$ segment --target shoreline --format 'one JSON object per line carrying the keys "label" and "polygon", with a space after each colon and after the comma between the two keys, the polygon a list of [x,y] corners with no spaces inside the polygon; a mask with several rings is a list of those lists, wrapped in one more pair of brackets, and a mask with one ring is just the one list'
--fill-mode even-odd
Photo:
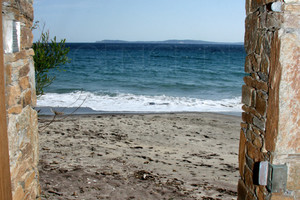
{"label": "shoreline", "polygon": [[93,108],[85,107],[60,107],[43,106],[39,107],[35,107],[35,110],[38,111],[39,116],[53,116],[55,115],[53,111],[57,112],[61,116],[67,116],[82,115],[80,116],[87,115],[137,115],[158,114],[187,114],[204,113],[208,113],[225,115],[232,116],[240,117],[242,116],[242,112],[224,112],[220,111],[210,112],[185,111],[176,111],[170,112],[156,111],[158,112],[152,111],[98,111],[91,109]]}

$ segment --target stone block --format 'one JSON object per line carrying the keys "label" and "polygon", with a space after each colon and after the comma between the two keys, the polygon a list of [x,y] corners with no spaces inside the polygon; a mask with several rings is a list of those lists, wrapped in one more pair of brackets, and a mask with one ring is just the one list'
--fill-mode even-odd
{"label": "stone block", "polygon": [[242,108],[242,110],[246,112],[246,113],[250,113],[254,116],[258,117],[258,118],[262,117],[260,115],[254,108],[246,106],[247,105],[243,105]]}
{"label": "stone block", "polygon": [[261,149],[263,145],[263,141],[261,137],[260,136],[256,136],[258,137],[255,137],[254,141],[253,139],[253,144],[259,149]]}
{"label": "stone block", "polygon": [[248,190],[244,182],[242,182],[244,181],[240,179],[238,183],[238,200],[246,200],[246,199],[248,195]]}
{"label": "stone block", "polygon": [[247,142],[246,146],[247,150],[247,155],[255,161],[253,162],[257,162],[259,159],[259,149],[250,142]]}
{"label": "stone block", "polygon": [[278,194],[274,193],[276,194],[272,194],[271,200],[297,200],[293,197],[284,195],[285,194]]}
{"label": "stone block", "polygon": [[19,76],[20,78],[28,75],[28,74],[30,70],[30,66],[31,65],[27,64],[25,65],[21,68],[19,72]]}
{"label": "stone block", "polygon": [[255,188],[255,193],[257,197],[258,200],[268,200],[269,193],[266,188],[266,186],[260,186],[256,185]]}
{"label": "stone block", "polygon": [[28,90],[25,94],[23,98],[23,107],[26,107],[27,105],[31,105],[32,101],[31,102],[32,91],[30,90]]}
{"label": "stone block", "polygon": [[260,90],[258,91],[257,92],[258,96],[266,100],[268,100],[268,94],[265,92]]}
{"label": "stone block", "polygon": [[242,103],[248,106],[252,106],[253,102],[253,96],[254,88],[248,87],[250,86],[243,85],[242,88]]}
{"label": "stone block", "polygon": [[265,73],[259,72],[257,73],[258,75],[260,80],[264,82],[268,82],[268,75]]}
{"label": "stone block", "polygon": [[31,106],[35,107],[37,103],[37,101],[36,90],[34,89],[32,89],[31,100]]}
{"label": "stone block", "polygon": [[[300,105],[300,53],[300,43],[299,34],[291,31],[287,33],[282,33],[281,40],[280,64],[282,71],[280,84],[279,89],[279,108],[280,112],[279,119],[279,135],[277,143],[278,151],[284,151],[290,154],[295,153],[300,153],[300,142],[299,131],[300,119],[299,115]],[[299,26],[300,29],[300,23]]]}
{"label": "stone block", "polygon": [[21,49],[26,50],[24,49],[28,49],[32,47],[33,37],[33,35],[31,29],[27,27],[23,27],[25,28],[22,28],[21,33]]}
{"label": "stone block", "polygon": [[23,77],[19,80],[19,82],[20,86],[22,90],[23,91],[29,88],[30,88],[29,77],[27,76]]}
{"label": "stone block", "polygon": [[27,55],[26,50],[22,50],[19,52],[15,53],[15,59],[18,60],[26,59]]}
{"label": "stone block", "polygon": [[258,13],[251,13],[253,14],[249,14],[246,18],[246,23],[245,30],[246,28],[245,35],[245,42],[244,44],[246,52],[248,55],[254,53],[254,50],[255,52],[258,36],[258,35],[257,31],[259,27],[258,24],[259,19],[258,17]]}
{"label": "stone block", "polygon": [[260,70],[261,60],[261,56],[257,54],[255,54],[253,59],[255,59],[255,61],[252,61],[252,66],[255,72],[259,72]]}
{"label": "stone block", "polygon": [[252,142],[252,135],[253,135],[252,131],[248,129],[246,133],[246,137],[249,142]]}
{"label": "stone block", "polygon": [[[262,42],[263,48],[262,56],[267,56],[269,58],[271,50],[271,43],[270,41],[273,36],[272,32],[268,32],[264,33],[261,34],[264,34],[264,37]],[[262,59],[263,61],[263,58]]]}
{"label": "stone block", "polygon": [[267,92],[268,92],[268,86],[267,82],[255,80],[260,77],[258,76],[254,73],[252,73],[251,76],[245,76],[244,78],[244,82],[245,82],[247,86],[255,88],[259,90],[261,90]]}
{"label": "stone block", "polygon": [[13,200],[23,200],[25,196],[25,194],[23,189],[21,185],[20,184],[14,192],[13,195]]}
{"label": "stone block", "polygon": [[295,1],[293,3],[295,4],[289,3],[287,3],[283,5],[283,9],[286,13],[288,12],[293,14],[297,14],[295,15],[299,14],[300,7],[299,0],[297,5]]}
{"label": "stone block", "polygon": [[8,114],[20,114],[22,111],[23,107],[20,105],[15,105],[17,106],[10,107],[7,111]]}
{"label": "stone block", "polygon": [[249,192],[246,200],[257,200],[256,196],[254,196],[256,195],[251,192]]}
{"label": "stone block", "polygon": [[[26,143],[26,144],[23,145],[25,146],[20,146],[20,149],[22,153],[22,155],[19,159],[19,161],[25,163],[25,160],[28,161],[28,164],[33,164],[32,160],[34,159],[32,158],[33,152],[33,147],[30,143]],[[30,138],[30,131],[28,130],[26,134],[28,138],[29,136]]]}
{"label": "stone block", "polygon": [[295,191],[299,190],[300,192],[300,160],[292,162],[290,162],[288,166],[288,173],[287,188],[288,190]]}
{"label": "stone block", "polygon": [[247,128],[248,130],[248,124],[246,123],[241,123],[241,126],[242,130],[246,131]]}
{"label": "stone block", "polygon": [[20,85],[15,85],[13,86],[8,86],[7,89],[7,103],[8,107],[11,107],[17,105],[20,100],[21,90],[19,86]]}
{"label": "stone block", "polygon": [[264,132],[261,130],[253,126],[252,128],[253,132],[257,135],[264,135]]}
{"label": "stone block", "polygon": [[33,182],[36,176],[36,174],[34,171],[26,177],[25,182],[25,188],[29,188],[29,187]]}
{"label": "stone block", "polygon": [[246,7],[246,16],[248,16],[250,14],[251,10],[250,11],[251,5],[251,0],[246,0],[245,5],[246,3],[245,9]]}
{"label": "stone block", "polygon": [[260,130],[265,131],[265,129],[266,125],[265,120],[257,118],[258,117],[254,117],[253,120],[253,125],[254,125],[260,129]]}
{"label": "stone block", "polygon": [[266,24],[266,28],[270,30],[275,29],[279,29],[281,26],[281,18],[279,13],[275,13],[271,12],[273,13],[268,13],[267,15]]}
{"label": "stone block", "polygon": [[254,123],[253,122],[253,116],[249,113],[245,113],[244,111],[242,114],[242,120],[247,123],[250,124]]}
{"label": "stone block", "polygon": [[255,81],[255,88],[259,89],[257,90],[262,90],[266,92],[268,91],[268,84],[266,82],[260,81]]}
{"label": "stone block", "polygon": [[244,71],[247,73],[252,73],[253,71],[251,60],[249,55],[247,55],[245,60],[245,64],[244,68],[245,66]]}
{"label": "stone block", "polygon": [[250,87],[253,87],[254,85],[254,79],[250,76],[245,76],[243,79],[246,85]]}
{"label": "stone block", "polygon": [[32,168],[32,163],[29,163],[26,161],[21,162],[23,163],[19,162],[18,165],[20,165],[18,169],[16,176],[15,174],[15,179],[19,182],[24,181],[24,176],[26,176],[27,171]]}
{"label": "stone block", "polygon": [[284,25],[283,23],[284,28],[289,29],[296,29],[296,31],[299,27],[300,15],[298,14],[299,15],[295,14],[285,14],[284,17]]}
{"label": "stone block", "polygon": [[27,58],[29,56],[34,56],[35,54],[34,50],[31,48],[27,50],[26,51]]}
{"label": "stone block", "polygon": [[278,38],[278,31],[276,31],[271,41],[271,48],[270,61],[269,84],[269,90],[268,94],[269,96],[268,100],[267,113],[266,128],[265,143],[265,147],[267,151],[274,152],[275,148],[275,142],[278,134],[279,112],[279,87],[281,79],[281,75],[282,71],[281,66],[279,63],[280,42]]}
{"label": "stone block", "polygon": [[245,159],[246,157],[246,164],[248,168],[249,166],[249,169],[253,170],[254,168],[254,160],[248,156],[246,155]]}
{"label": "stone block", "polygon": [[253,12],[257,11],[259,8],[260,7],[264,5],[264,0],[252,0],[251,3],[250,11]]}
{"label": "stone block", "polygon": [[13,75],[12,70],[13,72],[12,66],[11,64],[7,64],[5,67],[5,81],[6,85],[8,85],[12,84],[12,73]]}
{"label": "stone block", "polygon": [[[255,52],[256,55],[260,56],[262,54],[263,48],[264,35],[262,34],[260,34],[260,36],[258,38],[256,47]],[[258,63],[260,63],[259,61]],[[261,61],[261,58],[260,59]]]}
{"label": "stone block", "polygon": [[245,166],[245,174],[244,172],[245,180],[245,184],[246,186],[249,190],[254,192],[254,188],[253,177],[253,172],[247,167],[249,166]]}
{"label": "stone block", "polygon": [[245,159],[246,143],[246,139],[244,131],[241,128],[240,135],[239,152],[239,168],[240,174],[242,177],[244,173]]}
{"label": "stone block", "polygon": [[16,61],[15,56],[15,55],[11,53],[9,54],[4,54],[4,63],[6,64]]}
{"label": "stone block", "polygon": [[267,100],[264,99],[264,98],[259,95],[257,95],[255,108],[256,108],[257,111],[261,116],[265,116],[266,115],[267,107]]}
{"label": "stone block", "polygon": [[256,72],[260,70],[257,69],[258,63],[258,61],[256,57],[256,54],[253,53],[248,55],[251,62],[252,69]]}

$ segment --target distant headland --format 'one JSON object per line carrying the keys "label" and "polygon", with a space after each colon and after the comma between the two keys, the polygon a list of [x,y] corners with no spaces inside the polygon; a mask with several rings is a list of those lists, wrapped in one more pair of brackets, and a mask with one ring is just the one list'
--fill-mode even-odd
{"label": "distant headland", "polygon": [[162,44],[227,44],[238,45],[242,45],[245,43],[241,42],[214,42],[210,41],[196,40],[173,40],[155,41],[134,41],[116,40],[103,40],[99,41],[96,41],[96,43],[114,43],[118,44],[123,43],[145,43]]}

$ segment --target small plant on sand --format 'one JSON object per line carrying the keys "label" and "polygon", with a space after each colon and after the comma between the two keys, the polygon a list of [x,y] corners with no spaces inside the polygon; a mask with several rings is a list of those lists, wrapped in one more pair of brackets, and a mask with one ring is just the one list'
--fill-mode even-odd
{"label": "small plant on sand", "polygon": [[44,89],[48,86],[57,78],[53,75],[49,75],[49,71],[54,69],[62,71],[61,66],[71,61],[67,56],[70,50],[65,44],[66,40],[64,39],[60,41],[61,42],[56,41],[56,37],[50,40],[49,32],[42,32],[41,36],[39,40],[33,44],[33,49],[35,53],[33,57],[34,61],[36,81],[36,94],[39,96],[44,94]]}

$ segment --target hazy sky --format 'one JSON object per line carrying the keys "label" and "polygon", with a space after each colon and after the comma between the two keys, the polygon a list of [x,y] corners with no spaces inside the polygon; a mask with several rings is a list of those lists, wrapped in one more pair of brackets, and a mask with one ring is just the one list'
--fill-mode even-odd
{"label": "hazy sky", "polygon": [[[59,38],[66,38],[68,42],[94,42],[98,40],[109,39],[116,39],[134,41],[154,41],[172,39],[188,39],[227,42],[239,42],[243,41],[244,34],[245,4],[244,0],[34,0],[35,17],[35,21],[39,20],[41,24],[45,23],[46,27],[50,31],[50,35]],[[34,31],[35,39],[39,36],[38,31]]]}

